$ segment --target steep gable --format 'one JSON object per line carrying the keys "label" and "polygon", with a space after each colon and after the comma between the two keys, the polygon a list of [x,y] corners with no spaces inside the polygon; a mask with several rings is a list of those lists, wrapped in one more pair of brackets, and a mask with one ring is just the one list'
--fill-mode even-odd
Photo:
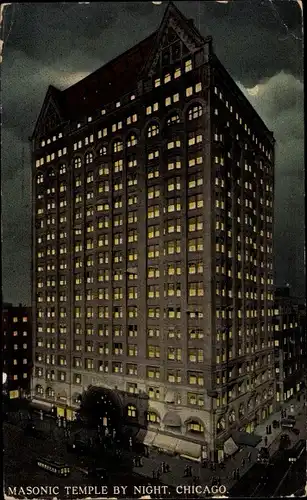
{"label": "steep gable", "polygon": [[53,86],[49,86],[48,90],[45,97],[43,105],[35,126],[32,138],[41,137],[49,134],[59,126],[63,123],[63,118],[60,105],[60,91]]}
{"label": "steep gable", "polygon": [[164,65],[168,64],[168,58],[171,58],[173,62],[190,53],[192,54],[205,44],[205,40],[195,27],[192,20],[188,20],[175,6],[171,1],[167,7],[164,16],[157,34],[156,42],[146,64],[143,69],[142,74],[143,77],[151,77],[155,72],[159,64]]}

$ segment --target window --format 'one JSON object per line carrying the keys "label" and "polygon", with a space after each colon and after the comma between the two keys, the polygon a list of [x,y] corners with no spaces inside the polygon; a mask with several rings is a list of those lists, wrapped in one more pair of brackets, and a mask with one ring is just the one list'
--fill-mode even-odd
{"label": "window", "polygon": [[191,132],[193,133],[189,133],[188,146],[190,146],[201,143],[203,139],[203,137],[201,133],[197,132]]}
{"label": "window", "polygon": [[117,153],[118,152],[122,151],[123,149],[123,143],[121,141],[118,141],[114,142],[113,148],[113,152]]}
{"label": "window", "polygon": [[150,115],[151,114],[159,109],[159,105],[158,103],[154,103],[153,106],[147,106],[146,109],[146,115]]}
{"label": "window", "polygon": [[148,127],[147,137],[150,138],[155,136],[159,134],[159,128],[158,124],[154,124]]}
{"label": "window", "polygon": [[188,114],[188,118],[190,121],[198,118],[202,116],[203,112],[203,109],[201,105],[196,105],[189,109]]}
{"label": "window", "polygon": [[88,164],[93,162],[93,153],[89,152],[85,155],[85,163]]}
{"label": "window", "polygon": [[132,147],[136,145],[138,141],[137,140],[136,136],[133,134],[131,134],[127,141],[127,147]]}
{"label": "window", "polygon": [[188,72],[192,70],[193,69],[192,64],[192,60],[188,59],[190,60],[185,61],[185,72]]}
{"label": "window", "polygon": [[74,161],[74,168],[81,168],[81,158],[79,157],[77,158],[75,158]]}
{"label": "window", "polygon": [[169,117],[167,121],[167,125],[169,126],[173,124],[177,124],[180,123],[180,118],[178,114],[176,113],[174,114],[173,114]]}

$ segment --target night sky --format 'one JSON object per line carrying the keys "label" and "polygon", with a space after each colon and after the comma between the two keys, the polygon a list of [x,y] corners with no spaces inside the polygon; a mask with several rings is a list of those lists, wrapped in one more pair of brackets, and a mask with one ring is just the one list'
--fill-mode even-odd
{"label": "night sky", "polygon": [[[28,137],[31,135],[49,84],[62,89],[75,83],[146,37],[159,27],[167,2],[157,5],[144,2],[105,2],[82,5],[75,3],[62,3],[14,4],[4,9],[4,41],[2,71],[2,144],[3,262],[3,292],[5,301],[30,304],[31,165]],[[298,1],[263,1],[253,0],[220,2],[204,1],[173,2],[188,18],[192,18],[203,36],[212,35],[215,52],[276,137],[275,244],[276,284],[290,284],[293,294],[302,296],[304,292],[304,207],[303,128],[302,25],[302,17]]]}

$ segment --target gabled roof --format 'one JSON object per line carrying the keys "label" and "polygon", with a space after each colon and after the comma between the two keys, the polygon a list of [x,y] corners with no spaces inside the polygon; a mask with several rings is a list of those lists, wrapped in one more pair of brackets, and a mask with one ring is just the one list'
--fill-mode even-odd
{"label": "gabled roof", "polygon": [[71,119],[88,114],[99,107],[103,108],[103,105],[115,100],[135,89],[138,77],[148,57],[156,38],[156,32],[155,32],[139,43],[77,83],[63,91],[63,103],[65,103],[65,114]]}
{"label": "gabled roof", "polygon": [[159,48],[166,33],[169,24],[171,20],[175,20],[175,24],[178,25],[179,31],[183,32],[179,36],[179,37],[183,36],[187,39],[199,46],[204,44],[205,40],[197,29],[194,25],[193,19],[187,19],[177,7],[170,1],[167,6],[159,28],[157,31],[156,41],[148,59],[143,69],[142,75],[146,75],[149,69],[154,62],[155,56]]}
{"label": "gabled roof", "polygon": [[97,108],[101,108],[108,103],[116,100],[134,90],[140,77],[146,75],[146,71],[154,59],[167,28],[170,17],[174,20],[180,31],[185,33],[187,39],[191,40],[198,45],[205,42],[199,32],[189,20],[175,7],[173,3],[169,2],[160,25],[159,29],[142,41],[75,84],[62,91],[50,86],[47,93],[32,137],[38,134],[39,124],[43,121],[47,111],[48,103],[52,98],[59,108],[62,120],[77,120],[94,112]]}
{"label": "gabled roof", "polygon": [[49,106],[53,106],[58,114],[60,119],[64,119],[62,112],[62,95],[61,91],[52,85],[49,85],[48,89],[45,96],[43,103],[33,131],[31,138],[35,137],[39,131],[39,127],[41,123],[44,119],[48,111]]}

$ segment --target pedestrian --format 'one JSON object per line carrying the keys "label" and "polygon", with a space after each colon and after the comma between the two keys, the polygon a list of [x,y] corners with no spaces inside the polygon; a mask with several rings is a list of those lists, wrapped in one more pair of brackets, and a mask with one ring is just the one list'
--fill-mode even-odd
{"label": "pedestrian", "polygon": [[132,437],[129,437],[129,447],[132,448],[133,441],[132,443]]}
{"label": "pedestrian", "polygon": [[267,436],[265,436],[264,441],[265,446],[267,447],[268,444],[268,440]]}
{"label": "pedestrian", "polygon": [[268,434],[268,426],[266,426],[266,434]]}
{"label": "pedestrian", "polygon": [[272,434],[272,427],[270,423],[269,428],[269,434]]}

